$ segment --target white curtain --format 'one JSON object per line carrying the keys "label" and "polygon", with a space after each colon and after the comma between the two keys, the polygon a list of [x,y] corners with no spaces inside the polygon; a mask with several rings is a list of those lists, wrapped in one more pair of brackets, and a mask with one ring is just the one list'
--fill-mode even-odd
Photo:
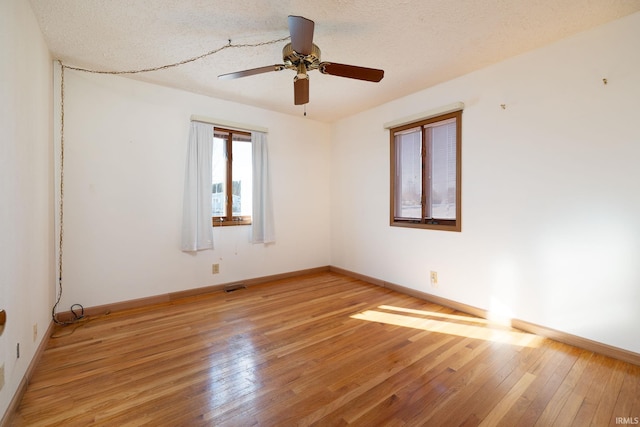
{"label": "white curtain", "polygon": [[253,201],[252,224],[251,243],[271,243],[275,242],[275,236],[271,193],[270,176],[268,161],[267,134],[260,132],[252,132],[253,170]]}
{"label": "white curtain", "polygon": [[185,183],[183,206],[182,251],[189,252],[213,248],[212,209],[212,165],[213,143],[213,125],[192,121],[189,136]]}

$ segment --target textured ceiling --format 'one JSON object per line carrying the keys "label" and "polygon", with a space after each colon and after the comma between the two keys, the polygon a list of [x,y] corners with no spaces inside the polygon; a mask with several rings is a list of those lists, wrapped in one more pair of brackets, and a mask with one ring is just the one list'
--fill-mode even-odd
{"label": "textured ceiling", "polygon": [[[329,122],[417,91],[640,10],[640,0],[325,0],[321,1],[283,0],[30,0],[52,55],[67,65],[103,70],[130,70],[160,66],[198,56],[228,44],[254,44],[288,36],[287,15],[299,15],[315,21],[314,43],[322,50],[322,60],[385,69],[385,77],[379,84],[320,74],[317,70],[310,73],[310,100],[307,109],[309,118]],[[138,79],[300,116],[303,107],[293,105],[293,71],[287,70],[231,80],[218,80],[217,75],[282,62],[282,42],[258,47],[232,48],[179,67],[131,76]]]}

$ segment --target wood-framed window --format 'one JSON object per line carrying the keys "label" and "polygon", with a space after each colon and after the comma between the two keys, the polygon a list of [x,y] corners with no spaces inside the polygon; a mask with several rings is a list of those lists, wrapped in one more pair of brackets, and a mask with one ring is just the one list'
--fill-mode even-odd
{"label": "wood-framed window", "polygon": [[454,231],[461,231],[461,122],[462,110],[395,127],[390,129],[391,161],[391,196],[390,225],[396,226]]}
{"label": "wood-framed window", "polygon": [[214,127],[213,155],[212,164],[212,226],[251,225],[252,199],[252,145],[250,132]]}

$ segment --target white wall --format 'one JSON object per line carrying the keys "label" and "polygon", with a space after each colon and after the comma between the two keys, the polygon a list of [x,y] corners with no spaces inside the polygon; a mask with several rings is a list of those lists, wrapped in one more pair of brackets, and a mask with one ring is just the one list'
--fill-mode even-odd
{"label": "white wall", "polygon": [[[331,261],[332,265],[509,316],[640,353],[640,166],[640,110],[638,104],[640,97],[640,12],[628,17],[338,122],[332,130],[332,206],[332,223]],[[462,233],[389,227],[389,136],[382,123],[459,101],[464,102],[462,148]],[[428,282],[430,269],[439,273],[439,288],[432,288]]]}
{"label": "white wall", "polygon": [[[68,311],[71,304],[78,303],[88,307],[206,286],[327,265],[329,261],[329,126],[303,117],[294,117],[110,75],[97,75],[65,70],[65,199],[64,292],[59,311]],[[180,252],[182,203],[189,120],[192,114],[255,125],[268,128],[276,225],[276,243],[268,246],[249,244],[249,226],[214,229],[214,249],[192,254]],[[220,274],[212,275],[212,263],[220,263]],[[56,64],[56,87],[60,72]]]}
{"label": "white wall", "polygon": [[[23,0],[1,0],[0,5],[0,245],[0,308],[7,311],[6,327],[0,338],[0,370],[4,369],[4,382],[0,381],[0,414],[4,414],[20,383],[50,322],[50,309],[53,303],[55,280],[53,210],[54,206],[52,128],[52,69],[50,57],[28,2]],[[33,337],[33,325],[37,325],[38,335]],[[20,344],[20,358],[17,359],[16,348]]]}

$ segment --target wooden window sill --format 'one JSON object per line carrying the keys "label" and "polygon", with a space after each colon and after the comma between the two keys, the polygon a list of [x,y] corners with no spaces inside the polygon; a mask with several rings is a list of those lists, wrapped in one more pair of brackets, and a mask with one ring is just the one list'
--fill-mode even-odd
{"label": "wooden window sill", "polygon": [[215,227],[250,225],[252,224],[251,218],[243,217],[234,217],[232,220],[213,217],[212,220],[212,226]]}

